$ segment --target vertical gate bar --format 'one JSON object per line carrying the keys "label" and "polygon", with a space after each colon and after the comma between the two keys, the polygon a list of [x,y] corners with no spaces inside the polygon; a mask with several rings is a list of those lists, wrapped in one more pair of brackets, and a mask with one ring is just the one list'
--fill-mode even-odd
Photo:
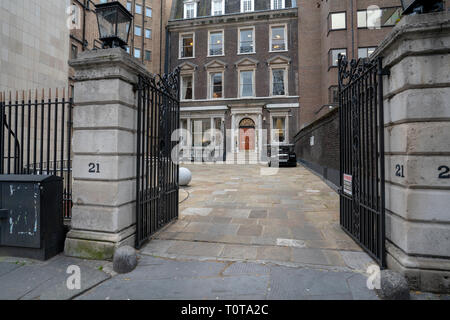
{"label": "vertical gate bar", "polygon": [[151,224],[149,196],[149,160],[150,162],[149,155],[149,143],[150,117],[149,94],[149,89],[147,85],[144,90],[145,98],[146,120],[145,134],[146,133],[145,141],[146,139],[145,148],[146,157],[145,162],[145,183],[146,205],[145,209],[146,215],[146,231],[147,235],[151,235]]}
{"label": "vertical gate bar", "polygon": [[29,90],[28,103],[28,116],[27,135],[27,174],[30,174],[30,158],[31,138],[31,90]]}
{"label": "vertical gate bar", "polygon": [[18,152],[18,133],[17,135],[18,129],[18,106],[19,108],[18,101],[18,92],[16,91],[15,107],[15,111],[14,114],[15,114],[14,118],[15,125],[13,133],[14,141],[14,174],[19,174],[18,169],[17,160]]}
{"label": "vertical gate bar", "polygon": [[7,161],[8,167],[8,174],[11,174],[11,143],[12,123],[12,116],[11,95],[11,91],[9,92],[8,117],[7,121],[8,129],[8,157]]}
{"label": "vertical gate bar", "polygon": [[151,116],[151,128],[150,133],[151,131],[150,142],[151,146],[150,167],[150,185],[151,207],[151,232],[153,232],[155,221],[156,210],[155,203],[155,184],[154,182],[156,173],[154,164],[155,162],[155,111],[156,107],[155,100],[155,93],[154,88],[150,82],[151,102],[151,108],[150,112]]}
{"label": "vertical gate bar", "polygon": [[67,155],[68,170],[67,179],[66,193],[68,200],[68,206],[67,210],[68,214],[68,218],[71,218],[72,214],[72,181],[71,177],[72,173],[71,148],[72,134],[73,125],[72,121],[73,105],[73,91],[69,89],[69,94],[68,92],[69,97],[68,112],[67,134],[68,138]]}
{"label": "vertical gate bar", "polygon": [[380,220],[379,241],[381,267],[383,268],[386,266],[385,245],[385,163],[384,126],[384,108],[383,94],[384,92],[382,75],[383,77],[383,68],[382,59],[380,56],[378,59],[378,70],[379,92],[379,115],[380,137],[380,190],[381,194],[380,205],[380,215],[379,222]]}
{"label": "vertical gate bar", "polygon": [[45,110],[45,92],[43,88],[42,90],[41,103],[41,114],[40,133],[41,138],[40,141],[40,146],[41,144],[40,151],[40,175],[45,174],[43,173],[44,167],[44,117],[45,113],[44,108]]}
{"label": "vertical gate bar", "polygon": [[36,167],[37,165],[37,142],[38,138],[37,133],[37,125],[38,105],[38,93],[37,88],[35,92],[34,109],[34,139],[33,146],[34,150],[33,155],[33,174],[36,175],[37,173]]}
{"label": "vertical gate bar", "polygon": [[[379,128],[379,122],[375,126],[375,146],[377,146],[377,158],[376,173],[377,185],[376,190],[377,208],[377,212],[379,212],[380,208],[379,188],[380,184],[380,179],[379,181],[380,173],[380,161],[379,138],[379,130],[382,128]],[[379,86],[380,86],[379,82],[379,78],[377,72],[373,72],[376,85],[375,88],[375,98],[374,102],[375,108],[375,114],[378,121],[379,115]],[[378,218],[377,215],[372,215],[372,225],[371,232],[372,240],[377,235],[373,227],[374,223]],[[374,242],[372,250],[376,248],[376,240]]]}
{"label": "vertical gate bar", "polygon": [[54,128],[54,147],[53,154],[54,158],[53,167],[54,165],[53,172],[53,173],[56,177],[57,173],[57,147],[58,127],[58,110],[59,106],[58,87],[56,90],[55,106],[55,110],[54,117],[55,115]]}
{"label": "vertical gate bar", "polygon": [[52,105],[51,100],[51,89],[49,89],[48,107],[48,111],[47,128],[47,175],[49,175],[51,171],[50,170],[50,155],[51,149],[50,151],[51,137],[51,109]]}
{"label": "vertical gate bar", "polygon": [[159,198],[160,194],[159,189],[159,173],[160,175],[159,168],[159,92],[156,87],[153,87],[154,100],[153,109],[154,114],[153,118],[154,134],[153,139],[154,151],[153,149],[154,154],[152,166],[154,170],[154,179],[153,183],[154,189],[153,187],[154,192],[153,196],[154,200],[154,207],[153,228],[152,232],[156,230],[158,221],[159,203]]}
{"label": "vertical gate bar", "polygon": [[138,85],[138,94],[137,117],[137,133],[136,156],[136,248],[139,249],[141,242],[141,223],[140,218],[141,220],[140,209],[141,202],[140,195],[140,161],[141,131],[141,96],[142,80],[139,76]]}
{"label": "vertical gate bar", "polygon": [[23,164],[24,158],[24,147],[25,141],[24,141],[25,111],[25,91],[22,91],[21,109],[20,122],[21,127],[20,130],[21,131],[19,149],[20,154],[18,163],[19,165],[19,174],[23,174],[24,172]]}
{"label": "vertical gate bar", "polygon": [[63,88],[63,92],[61,106],[62,104],[61,117],[61,143],[60,158],[61,156],[60,163],[60,173],[63,180],[63,182],[65,177],[64,174],[64,150],[65,140],[64,142],[65,134],[65,107],[66,103],[65,98],[65,88]]}

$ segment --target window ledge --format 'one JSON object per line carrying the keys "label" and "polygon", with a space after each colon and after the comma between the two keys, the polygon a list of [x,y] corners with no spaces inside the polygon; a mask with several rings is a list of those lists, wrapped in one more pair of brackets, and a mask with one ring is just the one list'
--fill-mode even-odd
{"label": "window ledge", "polygon": [[239,53],[238,51],[237,55],[249,55],[256,54],[255,50],[254,52],[244,53]]}

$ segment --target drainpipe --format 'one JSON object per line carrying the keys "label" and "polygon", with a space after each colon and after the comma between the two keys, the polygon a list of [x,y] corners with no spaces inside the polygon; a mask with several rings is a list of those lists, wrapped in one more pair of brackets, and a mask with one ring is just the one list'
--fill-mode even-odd
{"label": "drainpipe", "polygon": [[146,63],[144,62],[145,52],[145,24],[146,8],[146,4],[145,0],[143,0],[142,17],[142,28],[141,32],[142,44],[142,48],[141,57],[142,63]]}
{"label": "drainpipe", "polygon": [[84,0],[83,11],[83,26],[82,43],[82,51],[85,51],[86,33],[86,15],[87,1],[89,0]]}
{"label": "drainpipe", "polygon": [[[160,51],[163,47],[163,42],[162,38],[163,28],[163,19],[165,19],[164,12],[163,8],[164,8],[166,2],[165,0],[161,0],[160,13],[161,18],[160,19],[160,47],[159,45]],[[159,71],[160,75],[161,74],[162,68],[162,56],[161,51],[159,55],[160,56]],[[167,38],[168,34],[166,30],[166,42],[165,55],[167,55]],[[166,63],[167,65],[167,61],[166,59]],[[164,72],[167,73],[167,71]]]}
{"label": "drainpipe", "polygon": [[352,60],[354,57],[355,47],[355,43],[354,26],[354,7],[353,0],[350,0],[351,6],[351,23],[352,41]]}

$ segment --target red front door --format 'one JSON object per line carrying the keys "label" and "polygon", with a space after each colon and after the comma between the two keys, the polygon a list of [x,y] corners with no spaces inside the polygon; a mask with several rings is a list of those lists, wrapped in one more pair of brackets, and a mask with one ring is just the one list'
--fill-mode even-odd
{"label": "red front door", "polygon": [[253,128],[241,128],[240,131],[240,150],[244,150],[246,151],[255,149],[255,129]]}

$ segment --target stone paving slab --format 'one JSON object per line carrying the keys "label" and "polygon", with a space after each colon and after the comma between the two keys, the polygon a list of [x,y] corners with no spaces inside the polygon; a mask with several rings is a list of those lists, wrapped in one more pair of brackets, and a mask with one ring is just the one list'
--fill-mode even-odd
{"label": "stone paving slab", "polygon": [[[18,258],[2,257],[0,264],[0,300],[66,300],[74,297],[110,278],[110,275],[100,270],[109,263],[102,261],[89,261],[67,257],[60,255],[48,261],[44,262]],[[71,275],[67,273],[68,266],[77,266],[80,268],[81,281],[81,289],[70,290],[67,286],[67,279]]]}

